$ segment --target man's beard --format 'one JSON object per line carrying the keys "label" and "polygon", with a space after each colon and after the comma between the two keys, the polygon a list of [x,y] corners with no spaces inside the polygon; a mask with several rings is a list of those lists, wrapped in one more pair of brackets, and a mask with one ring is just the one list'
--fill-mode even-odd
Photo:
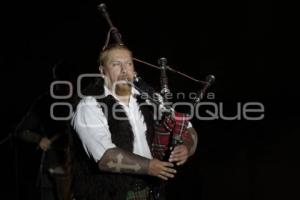
{"label": "man's beard", "polygon": [[122,76],[121,75],[118,79],[120,82],[117,83],[115,88],[116,92],[115,90],[116,95],[121,96],[119,97],[123,97],[130,96],[131,95],[132,89],[131,85],[128,81],[128,79],[126,75]]}
{"label": "man's beard", "polygon": [[119,83],[117,84],[116,85],[116,93],[118,96],[122,96],[123,97],[131,95],[131,85],[127,83]]}

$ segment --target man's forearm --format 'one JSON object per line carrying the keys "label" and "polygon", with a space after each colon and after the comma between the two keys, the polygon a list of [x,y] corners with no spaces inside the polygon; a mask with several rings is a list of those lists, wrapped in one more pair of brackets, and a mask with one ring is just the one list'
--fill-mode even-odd
{"label": "man's forearm", "polygon": [[142,174],[148,174],[150,160],[141,156],[132,153],[121,149],[119,148],[113,148],[107,150],[102,157],[98,162],[99,169],[105,171],[116,173],[123,173]]}
{"label": "man's forearm", "polygon": [[193,128],[188,128],[188,132],[190,137],[189,137],[185,139],[184,138],[184,143],[187,147],[189,151],[189,156],[193,155],[195,152],[197,147],[198,139],[197,133],[195,129],[192,127]]}

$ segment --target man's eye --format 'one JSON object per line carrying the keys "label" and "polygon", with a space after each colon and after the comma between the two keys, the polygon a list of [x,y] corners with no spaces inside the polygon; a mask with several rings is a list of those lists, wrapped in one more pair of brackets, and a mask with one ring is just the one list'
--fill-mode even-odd
{"label": "man's eye", "polygon": [[117,62],[118,63],[112,63],[112,65],[113,67],[118,66],[122,65],[121,64]]}

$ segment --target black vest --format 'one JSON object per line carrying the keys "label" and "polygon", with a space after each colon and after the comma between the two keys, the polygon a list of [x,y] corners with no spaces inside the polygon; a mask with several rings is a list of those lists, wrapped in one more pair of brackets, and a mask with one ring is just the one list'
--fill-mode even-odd
{"label": "black vest", "polygon": [[[133,188],[135,183],[139,180],[147,181],[147,177],[140,176],[136,175],[111,173],[100,171],[97,164],[94,160],[88,158],[77,135],[73,129],[73,145],[71,145],[72,161],[72,183],[73,193],[76,200],[122,200],[126,199],[127,192]],[[119,120],[114,118],[111,108],[115,105],[118,110],[119,111],[115,114],[123,119],[127,117],[125,111],[120,104],[118,104],[114,97],[109,95],[104,98],[96,100],[101,104],[107,105],[107,112],[105,112],[111,134],[112,142],[118,147],[133,153],[133,141],[134,137],[131,125],[128,120]],[[150,109],[144,105],[139,107],[144,119],[147,127],[146,136],[149,147],[151,149],[152,138],[154,133],[153,125],[154,125],[153,117]],[[98,80],[94,86],[89,89],[88,94],[92,94],[97,91],[103,94],[103,86],[102,82]],[[140,106],[143,100],[137,95],[137,100]]]}

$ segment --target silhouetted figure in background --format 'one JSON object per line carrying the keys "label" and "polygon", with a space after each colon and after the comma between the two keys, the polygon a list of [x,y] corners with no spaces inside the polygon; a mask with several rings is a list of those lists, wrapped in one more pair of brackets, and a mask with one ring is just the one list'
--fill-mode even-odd
{"label": "silhouetted figure in background", "polygon": [[[68,188],[69,182],[66,166],[66,155],[68,138],[66,126],[66,120],[55,120],[51,114],[50,110],[52,104],[60,101],[53,97],[49,91],[39,96],[33,103],[27,113],[19,124],[15,132],[15,136],[18,140],[18,157],[19,161],[18,165],[19,183],[19,195],[20,199],[32,199],[51,200],[63,200],[68,199],[69,192]],[[54,116],[59,117],[65,116],[68,111],[64,110],[65,107],[56,106],[53,110]],[[53,92],[57,95],[65,95],[70,92],[58,84],[54,87]],[[58,80],[57,68],[57,64],[53,69],[53,76],[54,80]]]}

